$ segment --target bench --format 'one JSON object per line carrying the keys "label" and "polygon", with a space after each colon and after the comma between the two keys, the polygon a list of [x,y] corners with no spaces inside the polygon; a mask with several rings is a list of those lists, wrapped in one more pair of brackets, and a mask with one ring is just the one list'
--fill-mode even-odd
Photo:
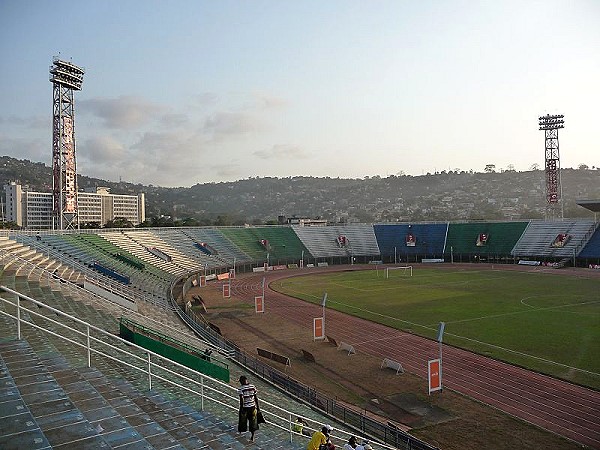
{"label": "bench", "polygon": [[282,364],[286,366],[291,366],[291,363],[289,358],[260,348],[257,348],[257,353],[261,356]]}

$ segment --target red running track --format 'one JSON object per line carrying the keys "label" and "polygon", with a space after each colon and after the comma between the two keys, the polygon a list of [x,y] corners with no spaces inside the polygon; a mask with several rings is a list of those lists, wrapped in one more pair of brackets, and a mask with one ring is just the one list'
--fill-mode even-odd
{"label": "red running track", "polygon": [[[600,392],[592,390],[450,346],[443,346],[443,382],[445,387],[452,389],[535,425],[593,448],[600,449]],[[356,351],[400,361],[406,370],[423,378],[427,378],[427,360],[439,357],[439,344],[434,341],[336,311],[328,309],[326,315],[327,334],[353,346]],[[322,316],[322,307],[269,290],[265,303],[269,312],[293,321],[308,329],[312,329],[314,317]],[[233,283],[232,293],[243,299],[253,299],[254,294],[260,294],[263,274],[252,277],[239,279]],[[267,273],[267,282],[298,275],[282,272]]]}

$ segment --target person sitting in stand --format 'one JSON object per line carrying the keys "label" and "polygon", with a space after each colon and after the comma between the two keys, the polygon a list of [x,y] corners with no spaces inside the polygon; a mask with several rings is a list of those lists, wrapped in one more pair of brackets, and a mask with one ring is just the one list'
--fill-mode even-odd
{"label": "person sitting in stand", "polygon": [[343,450],[353,450],[355,449],[357,445],[357,441],[355,436],[351,436],[346,444],[343,446]]}
{"label": "person sitting in stand", "polygon": [[328,450],[334,450],[335,446],[331,443],[330,438],[330,434],[333,429],[330,425],[326,425],[322,427],[321,431],[316,431],[313,435],[307,446],[307,450],[322,450],[326,448]]}
{"label": "person sitting in stand", "polygon": [[304,429],[304,425],[305,425],[303,420],[302,417],[297,417],[296,421],[293,425],[292,430],[297,433],[300,434],[307,435],[311,435],[306,431]]}

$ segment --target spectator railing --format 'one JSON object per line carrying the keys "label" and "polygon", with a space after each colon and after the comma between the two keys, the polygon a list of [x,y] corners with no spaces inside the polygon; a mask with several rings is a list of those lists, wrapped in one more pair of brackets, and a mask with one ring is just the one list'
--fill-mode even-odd
{"label": "spectator railing", "polygon": [[[16,300],[9,300],[0,296],[0,315],[16,320],[16,339],[23,339],[23,327],[30,327],[67,342],[85,352],[87,356],[87,367],[93,367],[94,358],[105,358],[113,363],[127,367],[134,373],[143,373],[146,377],[148,389],[153,389],[153,383],[163,383],[179,390],[189,396],[199,398],[201,411],[207,402],[212,402],[224,407],[234,415],[239,408],[239,399],[237,388],[214,378],[204,375],[185,366],[142,347],[66,313],[5,286],[0,286],[0,291],[16,296]],[[293,431],[294,419],[302,414],[285,409],[262,398],[260,402],[261,408],[268,417],[270,427],[275,427],[289,434],[290,443],[295,437],[305,439],[309,437]],[[350,437],[351,433],[338,429],[333,437],[342,442]],[[314,430],[321,425],[309,419],[307,429]],[[45,315],[40,312],[42,308],[52,312],[54,318]],[[376,448],[393,449],[390,445],[380,444]],[[417,447],[412,446],[404,448],[417,450],[430,447]],[[9,308],[15,308],[14,313],[8,312]],[[23,303],[32,303],[30,308]]]}

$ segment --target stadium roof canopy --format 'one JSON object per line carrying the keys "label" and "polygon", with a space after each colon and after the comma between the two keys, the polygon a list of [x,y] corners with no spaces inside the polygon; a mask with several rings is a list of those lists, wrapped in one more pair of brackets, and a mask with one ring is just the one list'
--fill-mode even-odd
{"label": "stadium roof canopy", "polygon": [[576,201],[577,205],[581,206],[595,213],[599,213],[600,211],[600,200],[578,200]]}

